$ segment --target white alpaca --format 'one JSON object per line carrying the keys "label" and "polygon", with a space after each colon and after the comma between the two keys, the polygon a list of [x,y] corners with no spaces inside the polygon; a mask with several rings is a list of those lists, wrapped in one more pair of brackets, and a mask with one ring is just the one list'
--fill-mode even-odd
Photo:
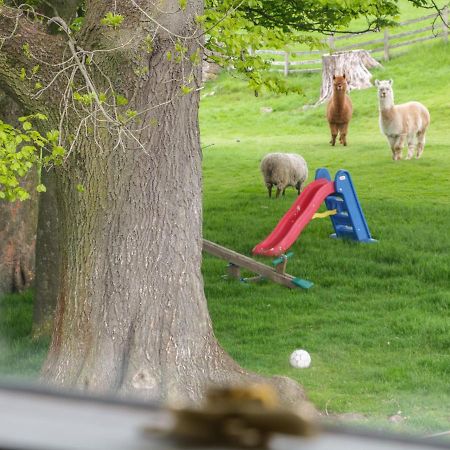
{"label": "white alpaca", "polygon": [[430,115],[428,110],[423,104],[414,101],[398,105],[394,105],[394,97],[392,88],[393,80],[375,80],[375,84],[378,88],[379,106],[379,120],[381,132],[385,134],[390,144],[394,160],[398,160],[402,158],[402,151],[406,138],[408,145],[408,153],[406,159],[410,159],[413,157],[415,148],[415,140],[417,137],[417,148],[416,157],[419,158],[423,153],[425,142],[425,134],[430,122]]}

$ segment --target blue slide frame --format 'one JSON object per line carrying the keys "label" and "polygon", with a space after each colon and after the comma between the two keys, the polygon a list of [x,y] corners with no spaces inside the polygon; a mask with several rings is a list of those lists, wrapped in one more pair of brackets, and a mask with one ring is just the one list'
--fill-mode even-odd
{"label": "blue slide frame", "polygon": [[[330,216],[335,233],[330,237],[348,239],[359,242],[372,243],[377,242],[371,235],[359,201],[349,172],[345,170],[339,170],[335,176],[335,192],[324,200],[328,210],[336,210],[336,214]],[[327,168],[320,168],[316,170],[315,179],[324,178],[331,182],[331,177]]]}

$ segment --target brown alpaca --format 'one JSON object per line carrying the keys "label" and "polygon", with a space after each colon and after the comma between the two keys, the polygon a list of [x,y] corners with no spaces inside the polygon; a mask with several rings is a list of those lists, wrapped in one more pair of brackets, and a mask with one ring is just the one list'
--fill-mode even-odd
{"label": "brown alpaca", "polygon": [[346,146],[347,144],[346,137],[349,123],[351,119],[353,110],[352,107],[352,102],[346,93],[347,89],[347,83],[345,73],[341,76],[333,76],[333,94],[327,106],[327,119],[329,123],[331,134],[331,139],[330,144],[334,147],[336,140],[339,131],[339,140],[342,145]]}

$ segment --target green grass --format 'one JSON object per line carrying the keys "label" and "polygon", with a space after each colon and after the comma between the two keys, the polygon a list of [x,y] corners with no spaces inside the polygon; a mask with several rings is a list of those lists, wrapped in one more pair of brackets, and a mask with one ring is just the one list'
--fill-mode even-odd
{"label": "green grass", "polygon": [[31,290],[21,295],[17,294],[6,295],[0,298],[0,376],[27,378],[35,378],[38,374],[48,348],[48,339],[32,339],[32,330],[33,296]]}
{"label": "green grass", "polygon": [[[287,289],[269,282],[257,286],[224,279],[225,262],[205,255],[203,268],[207,298],[217,337],[226,350],[244,367],[265,374],[281,374],[291,376],[305,386],[309,396],[319,409],[332,413],[357,412],[368,416],[372,424],[387,426],[387,417],[400,411],[408,419],[396,428],[424,432],[450,429],[450,260],[450,197],[450,156],[448,142],[449,93],[450,83],[446,69],[450,63],[450,51],[440,42],[394,59],[373,74],[377,79],[393,78],[396,103],[415,99],[428,105],[432,118],[423,159],[393,163],[389,146],[379,130],[377,98],[375,88],[351,93],[355,112],[350,126],[348,147],[331,148],[324,107],[303,109],[304,105],[313,103],[319,96],[320,76],[316,74],[289,78],[304,88],[304,96],[277,96],[269,94],[256,98],[239,82],[225,74],[205,88],[201,105],[201,128],[204,151],[204,234],[206,238],[247,255],[273,228],[295,199],[295,190],[288,190],[285,199],[269,200],[259,172],[259,162],[264,154],[273,151],[301,153],[308,162],[311,182],[316,168],[327,167],[332,174],[341,167],[350,171],[372,233],[380,242],[369,246],[328,239],[332,227],[328,219],[312,221],[292,248],[296,255],[288,264],[288,273],[314,281],[315,286],[309,291]],[[296,348],[306,348],[312,356],[312,368],[298,371],[289,367],[288,356]],[[259,112],[264,105],[274,109],[270,114]]]}

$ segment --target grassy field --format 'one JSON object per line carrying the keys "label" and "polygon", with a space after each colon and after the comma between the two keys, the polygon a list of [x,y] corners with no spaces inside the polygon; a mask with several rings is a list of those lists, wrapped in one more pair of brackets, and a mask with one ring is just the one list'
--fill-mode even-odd
{"label": "grassy field", "polygon": [[[374,73],[375,79],[393,78],[396,103],[416,99],[429,107],[432,119],[423,159],[393,163],[390,150],[378,127],[377,98],[375,88],[351,93],[355,111],[348,138],[349,147],[330,147],[324,106],[304,109],[319,97],[320,76],[315,74],[289,79],[304,88],[304,96],[277,96],[269,94],[255,98],[242,83],[225,74],[207,86],[203,93],[201,108],[202,144],[204,148],[204,234],[206,238],[247,255],[255,244],[265,238],[296,198],[294,189],[288,190],[285,199],[269,200],[259,172],[259,162],[264,154],[273,151],[302,153],[309,165],[311,182],[316,168],[327,167],[333,175],[340,167],[350,171],[372,233],[379,243],[370,246],[328,239],[332,230],[329,219],[316,220],[308,226],[294,246],[295,257],[288,265],[288,273],[314,281],[315,285],[310,291],[289,290],[269,282],[260,285],[246,284],[224,279],[225,262],[205,255],[204,268],[205,287],[216,334],[227,351],[246,368],[265,374],[283,374],[293,377],[306,387],[309,396],[318,408],[329,413],[355,412],[366,415],[373,424],[388,425],[387,417],[399,413],[406,420],[396,428],[425,432],[450,429],[450,235],[448,231],[450,220],[450,157],[448,140],[450,80],[446,69],[450,63],[450,50],[440,42],[392,60]],[[312,356],[312,367],[306,370],[295,370],[288,366],[289,353],[296,348],[306,348]],[[261,113],[261,107],[272,107],[273,113]]]}
{"label": "grassy field", "polygon": [[[202,90],[201,117],[202,144],[204,148],[204,234],[206,238],[248,255],[253,247],[270,232],[296,197],[292,188],[283,200],[269,200],[259,172],[259,160],[269,151],[298,152],[308,161],[312,181],[316,167],[327,167],[332,174],[341,167],[350,171],[372,233],[379,243],[372,245],[360,245],[328,239],[331,229],[329,219],[317,220],[310,224],[293,247],[295,258],[287,264],[289,273],[314,281],[315,286],[309,291],[287,289],[269,282],[253,285],[224,279],[225,262],[206,255],[203,267],[206,294],[217,337],[226,350],[244,367],[265,374],[286,374],[304,385],[310,398],[320,410],[330,414],[352,412],[366,415],[371,425],[388,426],[387,416],[399,413],[406,421],[394,427],[424,433],[450,429],[450,261],[450,235],[448,231],[450,220],[450,156],[448,138],[450,108],[449,47],[436,43],[390,61],[373,74],[380,79],[393,78],[397,103],[415,99],[424,102],[430,109],[432,120],[423,159],[393,163],[387,143],[378,128],[376,89],[351,92],[355,113],[350,127],[348,148],[328,146],[329,133],[323,108],[304,108],[319,98],[320,76],[316,74],[289,78],[290,82],[303,87],[304,95],[280,96],[268,94],[255,98],[244,83],[225,74]],[[31,339],[32,294],[0,298],[0,375],[37,376],[49,341]],[[288,363],[289,354],[296,348],[306,348],[312,356],[312,367],[305,370],[293,370]],[[261,113],[261,107],[272,107],[273,113]]]}
{"label": "grassy field", "polygon": [[2,378],[6,377],[35,378],[38,374],[44,358],[46,354],[49,342],[47,338],[35,339],[32,336],[33,293],[29,291],[21,295],[16,294],[0,297],[0,375]]}

